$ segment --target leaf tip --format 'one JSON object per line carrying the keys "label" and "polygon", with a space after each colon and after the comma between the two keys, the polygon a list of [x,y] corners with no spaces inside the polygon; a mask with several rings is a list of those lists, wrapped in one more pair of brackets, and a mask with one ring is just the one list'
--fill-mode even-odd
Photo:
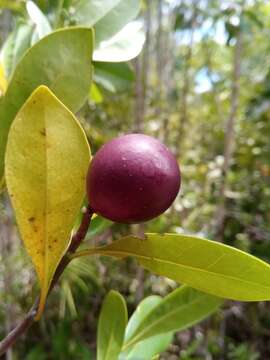
{"label": "leaf tip", "polygon": [[41,85],[37,87],[34,91],[32,95],[32,96],[36,94],[37,93],[44,93],[46,94],[51,93],[50,89],[45,85]]}
{"label": "leaf tip", "polygon": [[118,291],[111,289],[107,295],[109,297],[113,296],[117,297],[121,297],[120,293]]}

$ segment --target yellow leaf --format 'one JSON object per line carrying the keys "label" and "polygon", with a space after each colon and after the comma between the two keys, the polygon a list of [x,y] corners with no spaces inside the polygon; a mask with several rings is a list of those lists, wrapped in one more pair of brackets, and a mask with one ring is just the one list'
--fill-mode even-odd
{"label": "yellow leaf", "polygon": [[16,116],[9,133],[5,161],[6,181],[8,190],[15,212],[17,221],[22,238],[35,267],[41,285],[41,296],[37,318],[39,318],[43,310],[50,285],[55,271],[69,244],[73,225],[78,214],[85,194],[85,178],[90,159],[90,149],[85,135],[80,125],[74,116],[56,97],[46,86],[40,86],[35,90]]}
{"label": "yellow leaf", "polygon": [[0,66],[0,97],[1,97],[5,94],[7,87],[7,81],[5,77],[3,65],[1,63]]}

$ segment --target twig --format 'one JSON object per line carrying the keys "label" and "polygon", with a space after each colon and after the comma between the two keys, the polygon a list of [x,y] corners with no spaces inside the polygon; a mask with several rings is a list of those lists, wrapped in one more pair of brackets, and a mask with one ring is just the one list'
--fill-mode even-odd
{"label": "twig", "polygon": [[34,304],[25,317],[4,339],[0,342],[0,356],[6,353],[12,346],[28,329],[32,324],[34,320],[37,310],[39,302],[39,298],[37,298]]}
{"label": "twig", "polygon": [[[92,218],[93,211],[89,205],[83,215],[83,217],[80,226],[77,231],[73,236],[69,247],[65,255],[60,262],[57,268],[52,281],[49,292],[52,290],[59,279],[61,275],[70,261],[69,255],[75,252],[85,237]],[[33,305],[25,317],[0,343],[0,356],[4,354],[11,346],[15,344],[18,340],[28,329],[33,323],[36,315],[39,302],[39,296],[35,301]]]}

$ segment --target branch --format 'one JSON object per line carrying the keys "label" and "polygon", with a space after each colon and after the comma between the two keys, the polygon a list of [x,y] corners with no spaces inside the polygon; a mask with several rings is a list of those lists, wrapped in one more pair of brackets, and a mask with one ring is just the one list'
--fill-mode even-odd
{"label": "branch", "polygon": [[[70,257],[69,256],[75,252],[85,237],[92,218],[93,211],[89,205],[83,215],[82,221],[77,231],[73,236],[69,247],[65,255],[60,262],[57,268],[52,281],[49,292],[52,290],[70,261]],[[4,354],[11,346],[15,344],[18,340],[28,329],[34,322],[38,307],[39,301],[39,296],[35,301],[33,305],[25,317],[0,343],[0,356]]]}
{"label": "branch", "polygon": [[221,184],[219,191],[219,202],[216,213],[215,218],[215,237],[218,241],[222,241],[226,216],[226,191],[228,184],[228,174],[231,165],[235,143],[235,125],[237,118],[237,112],[239,107],[240,87],[241,66],[242,48],[242,33],[240,28],[237,35],[234,51],[233,66],[232,82],[231,91],[231,106],[229,116],[226,125],[225,133],[224,154],[223,152],[224,161],[222,169],[222,173]]}

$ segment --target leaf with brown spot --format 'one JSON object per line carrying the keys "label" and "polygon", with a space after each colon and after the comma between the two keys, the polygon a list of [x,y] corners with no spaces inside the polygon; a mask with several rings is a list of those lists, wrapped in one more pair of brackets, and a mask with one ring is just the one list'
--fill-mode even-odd
{"label": "leaf with brown spot", "polygon": [[42,313],[49,287],[56,269],[69,244],[71,231],[85,195],[85,178],[90,158],[89,146],[85,135],[80,125],[74,116],[56,97],[46,86],[40,86],[30,97],[19,112],[11,127],[8,139],[5,166],[7,186],[16,215],[18,224],[22,238],[35,267],[41,285],[41,298],[39,307],[38,318]]}

